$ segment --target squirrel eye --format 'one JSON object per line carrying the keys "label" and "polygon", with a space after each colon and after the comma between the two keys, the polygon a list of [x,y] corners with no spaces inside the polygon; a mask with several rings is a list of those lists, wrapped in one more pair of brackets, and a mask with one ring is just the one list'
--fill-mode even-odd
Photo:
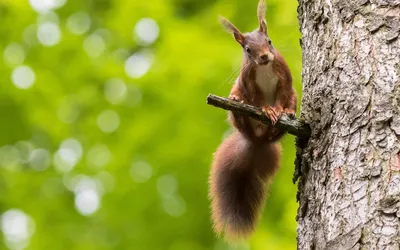
{"label": "squirrel eye", "polygon": [[251,49],[248,47],[246,47],[246,52],[249,53],[251,52]]}
{"label": "squirrel eye", "polygon": [[270,40],[268,40],[269,45],[272,45],[272,41]]}

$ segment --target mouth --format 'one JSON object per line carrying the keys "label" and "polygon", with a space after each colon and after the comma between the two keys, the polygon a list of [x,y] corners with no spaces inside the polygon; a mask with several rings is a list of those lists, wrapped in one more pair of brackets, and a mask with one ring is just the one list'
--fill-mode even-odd
{"label": "mouth", "polygon": [[257,61],[256,63],[261,66],[263,66],[268,65],[270,61],[268,60],[264,60],[266,61]]}

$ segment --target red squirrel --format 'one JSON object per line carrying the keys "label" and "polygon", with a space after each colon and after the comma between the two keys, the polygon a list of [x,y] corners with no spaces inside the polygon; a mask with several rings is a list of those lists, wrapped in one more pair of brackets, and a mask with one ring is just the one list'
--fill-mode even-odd
{"label": "red squirrel", "polygon": [[257,15],[260,26],[255,31],[243,34],[227,19],[220,17],[221,24],[231,33],[243,49],[243,60],[240,73],[234,84],[229,97],[236,101],[259,107],[271,121],[271,126],[233,112],[229,112],[229,119],[235,129],[233,133],[223,141],[214,154],[209,180],[209,196],[211,201],[213,228],[218,235],[224,234],[226,239],[246,238],[252,234],[255,229],[266,199],[266,188],[280,165],[281,149],[278,140],[285,134],[274,127],[283,112],[294,115],[296,111],[297,99],[295,91],[292,85],[292,77],[289,69],[282,55],[274,48],[268,35],[265,14],[266,8],[263,0],[259,1]]}

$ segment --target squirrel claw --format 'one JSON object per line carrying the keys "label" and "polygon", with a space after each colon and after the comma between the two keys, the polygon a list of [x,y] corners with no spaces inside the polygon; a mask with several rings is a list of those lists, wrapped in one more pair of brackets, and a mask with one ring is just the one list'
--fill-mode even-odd
{"label": "squirrel claw", "polygon": [[234,101],[238,102],[243,103],[243,100],[239,100],[241,99],[237,96],[235,95],[230,95],[229,98]]}
{"label": "squirrel claw", "polygon": [[274,126],[277,122],[280,116],[281,116],[281,111],[280,113],[277,109],[270,106],[264,106],[266,107],[262,107],[262,112],[271,120],[271,124]]}

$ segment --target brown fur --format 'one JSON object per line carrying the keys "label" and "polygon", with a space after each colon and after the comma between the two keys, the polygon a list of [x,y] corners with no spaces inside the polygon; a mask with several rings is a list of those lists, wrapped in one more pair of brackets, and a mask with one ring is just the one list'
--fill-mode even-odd
{"label": "brown fur", "polygon": [[[233,112],[229,112],[229,120],[237,130],[220,145],[215,153],[209,180],[210,187],[209,194],[211,200],[212,214],[214,229],[219,235],[223,233],[227,239],[247,237],[254,231],[266,198],[266,187],[280,166],[280,146],[277,141],[285,134],[273,126],[283,112],[295,114],[297,101],[295,92],[292,86],[292,79],[290,71],[283,57],[272,45],[267,34],[267,29],[264,17],[265,7],[263,0],[260,0],[257,13],[259,22],[259,28],[251,33],[243,34],[225,18],[220,19],[224,27],[233,34],[236,41],[243,47],[244,55],[240,74],[231,91],[230,96],[234,100],[262,108],[263,112],[270,118],[273,124],[267,125],[257,122],[248,117]],[[256,82],[256,72],[257,66],[272,63],[272,70],[278,79],[273,106],[264,99],[264,94]],[[270,78],[265,84],[272,82]],[[256,130],[262,132],[257,134]]]}
{"label": "brown fur", "polygon": [[[266,186],[271,176],[273,176],[279,166],[280,152],[280,145],[263,141],[253,142],[245,139],[240,132],[233,132],[219,147],[214,155],[214,160],[210,177],[210,196],[212,200],[212,215],[214,223],[214,230],[219,234],[225,232],[226,239],[233,239],[249,236],[254,230],[266,197]],[[268,164],[265,163],[267,158]]]}
{"label": "brown fur", "polygon": [[[262,93],[255,82],[255,67],[249,66],[246,67],[249,59],[244,58],[241,69],[240,75],[233,87],[229,96],[235,96],[236,100],[247,104],[264,108],[268,107],[274,109],[277,114],[278,118],[283,112],[295,114],[296,113],[297,99],[295,91],[292,86],[292,79],[290,71],[285,61],[278,51],[274,48],[274,56],[275,58],[272,64],[275,73],[278,77],[279,81],[276,91],[276,99],[275,104],[272,108],[264,102]],[[250,125],[251,118],[230,112],[229,117],[232,124],[242,133],[248,138],[254,138],[254,133],[253,129]],[[263,137],[263,139],[273,142],[277,141],[282,138],[285,133],[271,126],[265,125],[267,128]]]}

